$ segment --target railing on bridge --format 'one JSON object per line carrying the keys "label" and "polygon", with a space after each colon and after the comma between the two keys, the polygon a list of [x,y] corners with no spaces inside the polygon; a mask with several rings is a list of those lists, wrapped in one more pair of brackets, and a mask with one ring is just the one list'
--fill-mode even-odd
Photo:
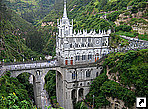
{"label": "railing on bridge", "polygon": [[12,71],[21,70],[36,69],[41,68],[56,67],[60,65],[58,63],[56,59],[57,58],[43,61],[36,61],[26,62],[12,63],[5,63],[2,65],[1,63],[0,76],[2,76],[2,74],[6,71]]}

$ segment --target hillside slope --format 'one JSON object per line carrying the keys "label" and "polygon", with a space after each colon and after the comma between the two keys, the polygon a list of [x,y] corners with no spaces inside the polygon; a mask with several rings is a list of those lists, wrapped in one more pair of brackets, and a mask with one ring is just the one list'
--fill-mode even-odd
{"label": "hillside slope", "polygon": [[53,5],[55,1],[56,0],[3,0],[4,3],[11,9],[20,15],[22,15],[20,16],[29,22],[34,23],[35,23],[39,20],[45,17],[46,15],[47,14],[48,14],[53,7]]}
{"label": "hillside slope", "polygon": [[29,23],[23,19],[21,17],[11,10],[7,8],[3,5],[1,3],[0,10],[1,17],[0,28],[0,46],[1,44],[0,53],[1,53],[0,58],[1,62],[4,59],[5,62],[13,62],[15,58],[17,62],[18,61],[22,61],[24,57],[25,60],[30,60],[32,56],[33,57],[35,58],[39,57],[39,54],[38,54],[27,47],[25,43],[25,39],[23,39],[25,36],[29,31],[34,29],[34,27]]}

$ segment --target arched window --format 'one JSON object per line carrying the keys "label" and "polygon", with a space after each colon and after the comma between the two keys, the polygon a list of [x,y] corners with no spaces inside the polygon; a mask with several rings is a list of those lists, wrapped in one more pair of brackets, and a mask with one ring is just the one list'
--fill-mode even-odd
{"label": "arched window", "polygon": [[80,60],[80,56],[78,54],[78,62]]}
{"label": "arched window", "polygon": [[71,93],[71,99],[74,100],[76,99],[76,91],[77,93],[76,89],[73,89]]}
{"label": "arched window", "polygon": [[72,44],[70,44],[70,48],[72,48]]}
{"label": "arched window", "polygon": [[76,61],[79,61],[80,60],[80,56],[78,55],[79,56],[75,56]]}
{"label": "arched window", "polygon": [[78,46],[79,45],[75,43],[75,47],[77,48]]}
{"label": "arched window", "polygon": [[91,73],[91,70],[87,70],[86,73],[86,77],[90,77]]}
{"label": "arched window", "polygon": [[90,47],[90,43],[88,43],[88,47]]}
{"label": "arched window", "polygon": [[82,88],[80,89],[79,90],[79,97],[83,97],[84,93],[84,89]]}
{"label": "arched window", "polygon": [[80,60],[80,54],[78,52],[75,57],[75,60],[78,61]]}
{"label": "arched window", "polygon": [[40,75],[40,71],[38,69],[36,72],[36,75]]}
{"label": "arched window", "polygon": [[76,79],[76,73],[75,70],[72,74],[72,79]]}
{"label": "arched window", "polygon": [[84,43],[83,44],[82,42],[81,47],[84,47]]}
{"label": "arched window", "polygon": [[82,60],[86,60],[86,55],[82,55]]}
{"label": "arched window", "polygon": [[88,54],[88,60],[91,60],[92,58],[92,54]]}

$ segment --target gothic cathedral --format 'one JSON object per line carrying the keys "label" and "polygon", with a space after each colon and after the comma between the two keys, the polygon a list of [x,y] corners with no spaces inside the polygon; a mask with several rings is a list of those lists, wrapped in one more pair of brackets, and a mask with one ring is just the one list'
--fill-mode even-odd
{"label": "gothic cathedral", "polygon": [[73,20],[71,21],[72,23],[70,23],[70,21],[67,16],[66,7],[66,0],[64,0],[64,10],[62,19],[58,20],[57,19],[57,23],[59,31],[58,35],[56,37],[56,56],[58,61],[62,67],[62,73],[57,72],[57,75],[56,80],[57,84],[56,89],[57,99],[60,105],[66,109],[73,109],[73,104],[85,98],[89,91],[89,87],[93,79],[97,77],[100,73],[102,69],[102,67],[92,66],[83,66],[95,62],[105,55],[109,52],[109,43],[108,45],[109,39],[109,35],[111,32],[111,30],[105,31],[99,31],[99,33],[96,33],[95,30],[91,31],[88,34],[87,30],[83,30],[83,31],[79,30],[76,34],[75,30],[73,33]]}

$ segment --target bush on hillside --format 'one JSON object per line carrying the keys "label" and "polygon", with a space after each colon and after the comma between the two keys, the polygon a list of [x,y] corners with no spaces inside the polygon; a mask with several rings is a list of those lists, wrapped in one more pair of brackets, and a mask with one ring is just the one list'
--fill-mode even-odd
{"label": "bush on hillside", "polygon": [[115,29],[116,32],[121,31],[128,32],[132,30],[132,27],[127,25],[119,25],[121,26],[117,26]]}

